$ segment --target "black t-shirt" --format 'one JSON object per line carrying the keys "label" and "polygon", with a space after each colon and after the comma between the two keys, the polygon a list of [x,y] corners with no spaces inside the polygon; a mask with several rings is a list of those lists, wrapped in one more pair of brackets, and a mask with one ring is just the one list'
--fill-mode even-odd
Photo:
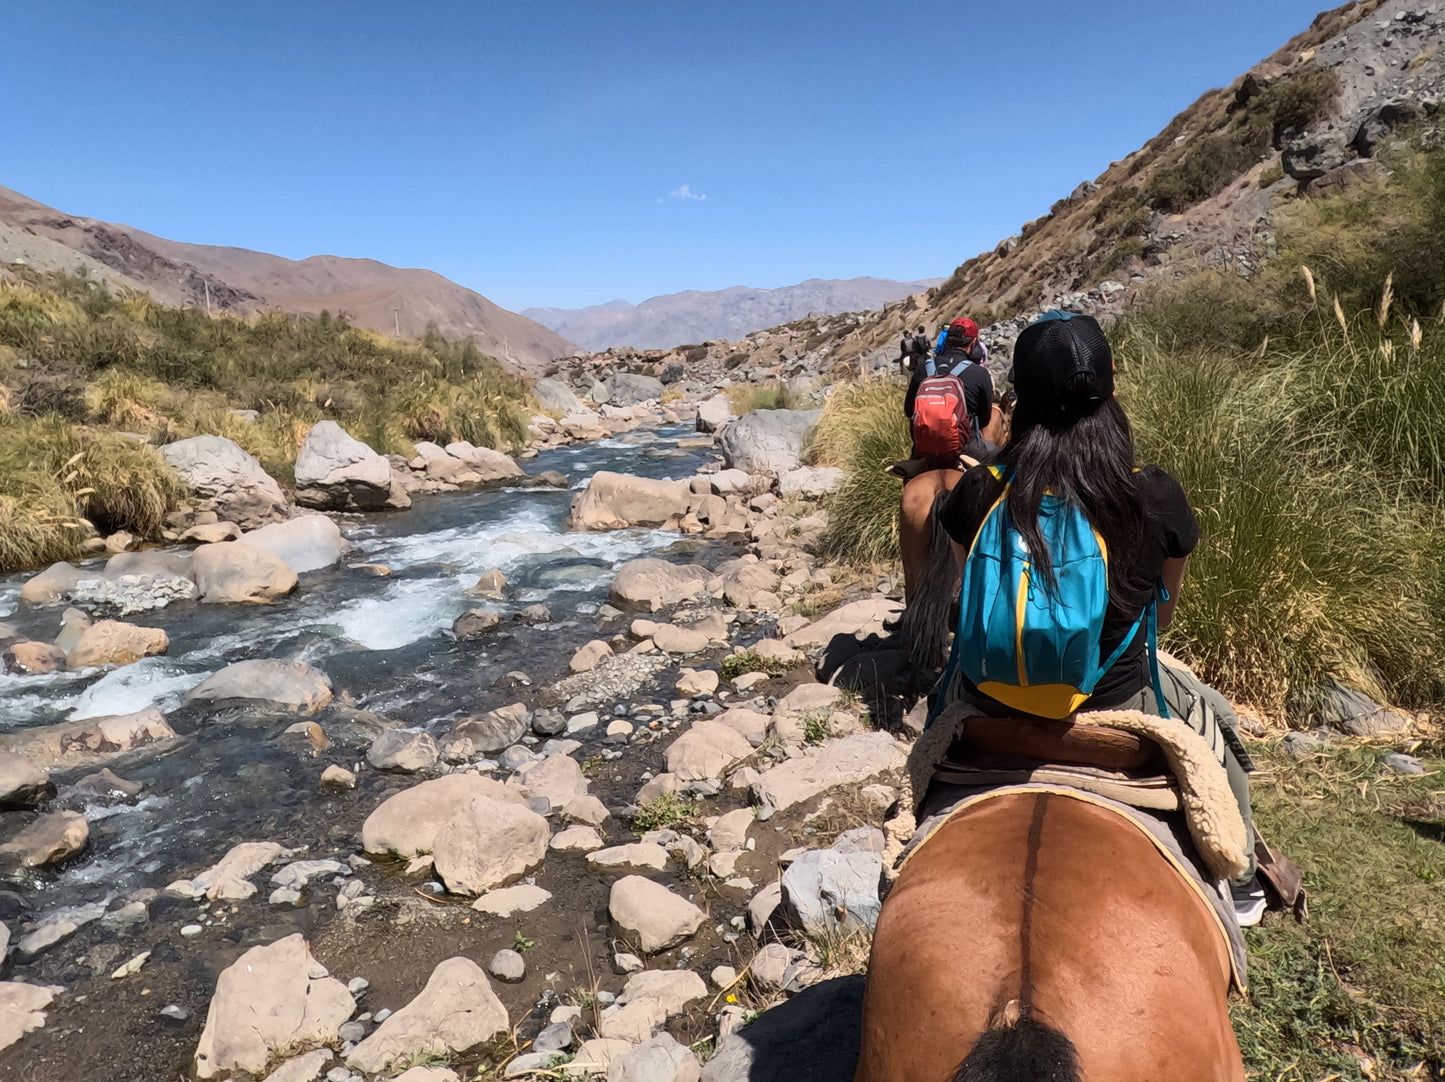
{"label": "black t-shirt", "polygon": [[[1136,474],[1144,513],[1144,531],[1139,549],[1130,560],[1119,560],[1119,554],[1110,554],[1110,575],[1122,574],[1126,580],[1118,587],[1120,605],[1111,604],[1105,617],[1101,638],[1101,661],[1116,649],[1154,593],[1166,560],[1188,556],[1198,544],[1199,530],[1196,517],[1180,484],[1160,468],[1148,465]],[[950,494],[940,513],[940,522],[955,542],[967,549],[972,543],[984,518],[1001,493],[1003,486],[985,466],[968,470]],[[1148,685],[1147,638],[1143,626],[1113,668],[1103,675],[1089,700],[1090,709],[1119,705]]]}
{"label": "black t-shirt", "polygon": [[[949,349],[938,355],[933,362],[934,375],[957,375],[963,384],[965,404],[970,418],[974,420],[980,430],[991,421],[994,388],[991,376],[984,367],[969,360],[964,351]],[[915,367],[904,401],[904,413],[911,419],[919,384],[929,375],[927,363]]]}

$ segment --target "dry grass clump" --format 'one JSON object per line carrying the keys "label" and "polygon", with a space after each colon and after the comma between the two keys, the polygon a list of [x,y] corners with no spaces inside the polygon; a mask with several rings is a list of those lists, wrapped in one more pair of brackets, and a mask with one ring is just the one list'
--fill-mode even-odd
{"label": "dry grass clump", "polygon": [[726,392],[732,406],[733,414],[739,416],[757,409],[785,409],[794,408],[793,398],[786,386],[779,382],[774,382],[759,384],[737,384],[728,388]]}

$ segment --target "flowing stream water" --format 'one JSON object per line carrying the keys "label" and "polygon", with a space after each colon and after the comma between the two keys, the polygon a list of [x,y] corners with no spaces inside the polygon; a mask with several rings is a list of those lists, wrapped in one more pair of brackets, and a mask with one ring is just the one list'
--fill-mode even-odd
{"label": "flowing stream water", "polygon": [[[678,545],[678,534],[651,530],[568,533],[565,520],[572,495],[599,469],[674,480],[693,476],[712,453],[676,448],[688,430],[677,426],[542,453],[527,464],[530,471],[559,470],[572,489],[500,489],[418,496],[409,512],[353,517],[343,528],[356,550],[343,563],[386,563],[395,574],[377,578],[341,567],[302,575],[298,593],[273,606],[177,604],[129,620],[166,629],[170,652],[113,670],[23,677],[0,675],[0,731],[161,708],[182,738],[160,753],[142,750],[109,764],[121,777],[146,784],[138,803],[79,802],[92,830],[85,854],[56,872],[37,873],[22,885],[22,894],[37,915],[59,906],[111,900],[142,887],[161,887],[183,869],[217,857],[238,840],[294,837],[300,820],[325,816],[312,762],[275,739],[284,724],[177,708],[186,691],[227,664],[250,658],[298,658],[321,668],[358,706],[441,736],[455,718],[528,697],[528,691],[493,686],[504,673],[521,669],[540,686],[556,679],[574,648],[596,635],[594,620],[618,564]],[[536,628],[508,619],[497,632],[480,641],[456,642],[449,631],[456,616],[478,603],[463,593],[490,567],[501,568],[510,582],[509,610],[538,601],[550,607],[554,623]],[[52,641],[61,609],[21,609],[17,595],[26,575],[0,579],[0,611],[28,637]],[[63,794],[66,783],[97,768],[90,764],[54,774]]]}

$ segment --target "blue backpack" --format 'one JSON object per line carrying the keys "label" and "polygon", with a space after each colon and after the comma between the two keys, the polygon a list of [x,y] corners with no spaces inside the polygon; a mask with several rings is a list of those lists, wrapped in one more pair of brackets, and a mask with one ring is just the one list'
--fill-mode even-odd
{"label": "blue backpack", "polygon": [[1052,592],[1032,578],[1032,564],[1022,537],[1014,527],[1006,505],[1010,482],[1001,467],[988,467],[1005,489],[985,516],[963,565],[959,620],[936,711],[940,709],[956,673],[962,672],[982,694],[1028,715],[1054,719],[1069,717],[1085,703],[1101,678],[1123,654],[1143,625],[1147,630],[1151,674],[1159,713],[1169,717],[1161,686],[1157,658],[1157,601],[1153,597],[1112,655],[1101,659],[1101,634],[1109,597],[1107,545],[1078,507],[1047,493],[1040,503],[1039,528],[1051,556],[1056,585]]}

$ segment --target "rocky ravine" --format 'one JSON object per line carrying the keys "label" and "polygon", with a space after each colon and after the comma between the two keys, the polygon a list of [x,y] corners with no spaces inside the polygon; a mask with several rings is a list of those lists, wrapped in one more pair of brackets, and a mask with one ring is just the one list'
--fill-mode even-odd
{"label": "rocky ravine", "polygon": [[[882,628],[898,608],[887,582],[839,582],[807,551],[826,523],[826,497],[838,474],[799,465],[813,412],[764,411],[727,424],[716,399],[699,412],[723,456],[689,481],[597,472],[572,500],[571,525],[577,533],[655,528],[697,538],[689,550],[624,563],[564,672],[511,673],[511,704],[416,728],[354,708],[321,667],[291,657],[239,660],[188,689],[178,709],[19,730],[0,737],[0,804],[6,811],[0,857],[12,888],[0,894],[7,962],[0,986],[0,1065],[8,1077],[37,1080],[103,1073],[107,1078],[428,1079],[535,1071],[639,1079],[746,1078],[750,1046],[731,1035],[759,1008],[856,964],[879,905],[885,832],[906,745],[876,723],[900,720],[889,686],[901,662]],[[288,519],[279,489],[228,447],[173,451],[209,503],[184,530],[195,550],[113,554],[102,570],[57,565],[25,584],[26,605],[65,614],[54,642],[13,641],[6,655],[13,671],[130,665],[168,650],[165,630],[95,617],[199,601],[219,606],[281,604],[303,575],[348,559],[339,520],[318,511]],[[104,810],[147,798],[132,776],[167,756],[184,756],[239,725],[258,750],[273,747],[311,777],[312,795],[261,835],[232,841],[195,864],[156,859],[149,885],[82,906],[46,906],[51,872],[109,845]],[[397,505],[409,483],[452,485],[501,464],[452,446],[401,465],[320,426],[298,466],[296,502],[336,513]],[[508,626],[562,627],[544,606],[518,604],[504,573],[488,572],[469,591],[480,603],[455,622],[456,649],[483,653]],[[595,423],[563,400],[558,434]],[[658,416],[650,398],[618,408]]]}

